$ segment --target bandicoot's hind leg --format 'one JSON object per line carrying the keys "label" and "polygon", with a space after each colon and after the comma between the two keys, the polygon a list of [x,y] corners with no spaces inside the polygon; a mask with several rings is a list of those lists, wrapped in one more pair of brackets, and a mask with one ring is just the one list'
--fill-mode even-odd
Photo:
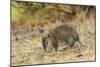
{"label": "bandicoot's hind leg", "polygon": [[68,42],[66,39],[66,43],[68,43],[71,48],[74,47],[75,43],[74,45],[75,42],[73,38],[71,38],[73,37],[69,38]]}

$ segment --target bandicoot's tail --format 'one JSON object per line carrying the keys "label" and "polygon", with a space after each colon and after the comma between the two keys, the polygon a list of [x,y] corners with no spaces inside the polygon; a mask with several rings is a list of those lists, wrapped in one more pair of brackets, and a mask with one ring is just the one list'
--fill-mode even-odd
{"label": "bandicoot's tail", "polygon": [[81,46],[86,47],[79,41],[78,41]]}

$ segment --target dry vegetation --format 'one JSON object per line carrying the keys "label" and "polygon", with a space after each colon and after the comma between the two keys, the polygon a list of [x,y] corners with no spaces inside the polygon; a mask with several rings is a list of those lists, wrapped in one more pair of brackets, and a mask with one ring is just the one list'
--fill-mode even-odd
{"label": "dry vegetation", "polygon": [[[11,61],[13,66],[20,65],[26,65],[39,64],[56,63],[72,62],[83,61],[94,61],[95,59],[95,26],[96,22],[95,15],[95,11],[96,7],[95,6],[91,6],[73,5],[55,4],[41,3],[23,2],[18,2],[12,1],[12,20],[11,39],[11,57]],[[71,49],[69,48],[64,48],[67,46],[63,44],[59,46],[59,50],[57,52],[53,50],[52,45],[50,48],[51,51],[49,53],[45,52],[42,45],[41,36],[39,32],[37,30],[41,28],[42,28],[46,30],[52,29],[63,24],[67,24],[75,28],[79,34],[80,40],[80,41],[87,47],[83,48],[79,46],[80,47],[75,47]],[[80,52],[84,55],[82,56],[78,56]],[[79,51],[79,48],[81,48],[81,51]],[[38,34],[36,35],[34,37],[34,34]]]}

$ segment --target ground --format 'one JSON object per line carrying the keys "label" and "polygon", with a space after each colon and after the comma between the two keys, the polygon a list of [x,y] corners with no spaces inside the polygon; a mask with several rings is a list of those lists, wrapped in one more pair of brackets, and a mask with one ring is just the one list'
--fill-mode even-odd
{"label": "ground", "polygon": [[[17,36],[12,33],[11,38],[11,53],[12,51],[11,55],[12,65],[16,66],[17,65],[26,65],[39,64],[56,63],[63,63],[72,62],[89,61],[95,61],[95,46],[96,48],[95,39],[95,17],[93,16],[85,20],[81,20],[83,19],[80,17],[78,17],[74,20],[70,22],[65,23],[59,22],[61,21],[57,21],[54,23],[50,23],[46,24],[43,28],[45,28],[47,30],[51,29],[59,25],[66,24],[67,24],[75,28],[79,35],[81,43],[85,45],[84,49],[83,47],[68,48],[65,48],[66,45],[63,45],[59,46],[59,50],[57,51],[53,50],[50,52],[45,52],[42,45],[41,36],[34,36],[30,35],[25,37],[24,38],[25,34],[19,34],[18,32]],[[20,38],[18,39],[13,39],[17,37],[18,37]],[[82,49],[81,50],[80,52],[78,49],[78,48]],[[27,32],[27,35],[31,33],[30,31],[28,34]],[[80,53],[81,51],[82,56],[81,57]],[[53,49],[52,47],[49,49]]]}

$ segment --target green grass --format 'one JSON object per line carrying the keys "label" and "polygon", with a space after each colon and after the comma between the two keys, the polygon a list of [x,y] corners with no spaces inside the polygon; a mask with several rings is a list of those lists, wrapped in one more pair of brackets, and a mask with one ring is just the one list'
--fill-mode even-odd
{"label": "green grass", "polygon": [[[46,4],[42,3],[44,4],[39,3],[25,2],[20,2],[12,1],[12,5],[13,3],[12,8],[12,21],[14,21],[14,23],[19,23],[17,24],[26,25],[24,24],[31,26],[33,23],[33,25],[38,24],[44,24],[49,22],[53,20],[51,19],[58,17],[62,15],[59,15],[60,12],[61,14],[61,11],[69,13],[75,12],[76,13],[76,17],[79,16],[84,16],[85,17],[86,16],[86,12],[89,12],[87,11],[89,10],[86,11],[86,10],[88,6],[84,7],[86,6],[74,5],[69,5],[55,4],[57,5],[53,4]],[[57,13],[58,15],[56,16]],[[68,17],[67,14],[66,16]],[[71,20],[70,18],[69,20]],[[56,11],[56,14],[55,13]]]}

